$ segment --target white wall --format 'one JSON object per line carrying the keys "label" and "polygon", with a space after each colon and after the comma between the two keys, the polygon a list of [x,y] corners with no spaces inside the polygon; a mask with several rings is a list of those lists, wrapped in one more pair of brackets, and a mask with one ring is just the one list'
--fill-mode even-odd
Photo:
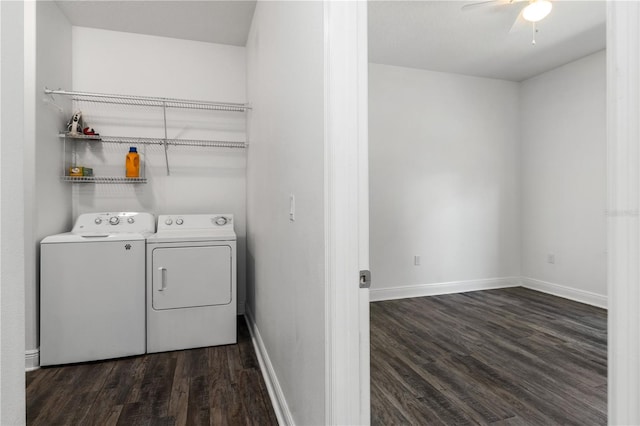
{"label": "white wall", "polygon": [[[372,300],[433,294],[512,285],[519,282],[528,287],[600,306],[606,307],[606,252],[605,190],[606,92],[605,55],[602,51],[520,83],[484,79],[374,64],[370,64],[371,267],[374,274]],[[421,266],[413,265],[415,255],[421,256]]]}
{"label": "white wall", "polygon": [[[522,151],[522,275],[536,285],[590,298],[594,303],[606,306],[606,221],[605,217],[606,111],[606,52],[602,51],[522,82],[520,111]],[[555,264],[548,263],[548,254],[555,254]]]}
{"label": "white wall", "polygon": [[56,135],[67,121],[70,110],[70,100],[58,97],[53,102],[65,110],[60,110],[44,99],[49,99],[43,92],[43,88],[71,87],[71,25],[54,2],[33,2],[26,7],[29,16],[35,23],[26,40],[29,48],[25,49],[25,77],[26,83],[25,104],[28,124],[25,129],[25,245],[26,279],[25,291],[26,303],[26,368],[32,368],[38,366],[39,328],[39,243],[45,236],[67,231],[71,224],[71,187],[59,180],[61,149],[61,142]]}
{"label": "white wall", "polygon": [[[370,217],[371,241],[372,299],[412,296],[512,284],[520,272],[519,204],[519,144],[518,83],[384,65],[369,64]],[[421,256],[421,266],[414,266],[414,255]]]}
{"label": "white wall", "polygon": [[[285,423],[292,421],[301,425],[325,423],[325,307],[324,270],[325,266],[324,231],[324,118],[323,2],[258,2],[247,45],[248,99],[253,108],[249,116],[249,135],[251,142],[248,158],[248,310],[279,400],[276,407]],[[296,220],[289,221],[289,194],[295,194]]]}
{"label": "white wall", "polygon": [[[246,99],[245,48],[239,47],[78,27],[73,27],[73,89],[79,91],[179,98],[244,103]],[[74,217],[81,213],[113,210],[148,211],[156,214],[233,213],[238,241],[238,309],[243,313],[245,296],[246,210],[246,151],[223,148],[169,147],[171,175],[167,177],[163,148],[148,145],[142,156],[148,183],[137,185],[73,185]],[[163,117],[161,108],[137,108],[118,105],[102,105],[83,102],[78,104],[88,125],[103,135],[163,137]],[[168,109],[168,138],[185,138],[246,141],[246,115],[239,113]],[[129,145],[103,144],[84,151],[81,161],[97,174],[124,176],[124,157]]]}
{"label": "white wall", "polygon": [[24,4],[20,2],[0,2],[0,48],[2,55],[0,62],[0,260],[0,425],[18,425],[25,424],[25,399],[24,350],[25,346],[24,309],[25,279],[24,192],[25,182],[23,170],[24,158],[24,126],[29,124],[24,122],[24,46],[23,42],[25,26]]}

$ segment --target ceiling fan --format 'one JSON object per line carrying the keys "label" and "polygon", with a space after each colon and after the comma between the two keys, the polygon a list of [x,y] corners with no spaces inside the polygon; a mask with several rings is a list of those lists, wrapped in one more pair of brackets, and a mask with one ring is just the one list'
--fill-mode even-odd
{"label": "ceiling fan", "polygon": [[533,35],[532,44],[536,45],[535,37],[536,31],[536,23],[547,17],[552,10],[553,6],[550,0],[487,0],[478,2],[466,4],[461,7],[463,11],[482,6],[495,5],[509,6],[518,3],[522,3],[523,9],[516,19],[511,29],[512,31],[521,18],[525,20],[532,23],[533,31]]}

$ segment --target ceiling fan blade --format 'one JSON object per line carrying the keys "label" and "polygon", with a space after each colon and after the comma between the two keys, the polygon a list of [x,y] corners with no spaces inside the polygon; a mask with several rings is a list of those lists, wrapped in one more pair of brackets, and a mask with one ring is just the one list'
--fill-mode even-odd
{"label": "ceiling fan blade", "polygon": [[502,5],[509,5],[525,1],[529,2],[531,0],[487,0],[471,3],[466,4],[461,7],[461,10],[465,11],[466,10],[475,9],[479,7],[486,6],[491,4]]}
{"label": "ceiling fan blade", "polygon": [[469,3],[462,6],[461,9],[463,11],[471,10],[480,7],[495,3],[503,2],[503,0],[484,0],[486,1],[482,1],[473,3]]}

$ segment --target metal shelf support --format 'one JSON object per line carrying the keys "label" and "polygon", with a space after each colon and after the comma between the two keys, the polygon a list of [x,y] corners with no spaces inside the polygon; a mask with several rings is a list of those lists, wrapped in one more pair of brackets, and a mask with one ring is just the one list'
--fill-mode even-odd
{"label": "metal shelf support", "polygon": [[164,131],[164,151],[166,168],[167,176],[170,176],[170,170],[168,160],[168,154],[167,149],[168,151],[167,142],[168,137],[167,134],[167,128],[166,107],[166,102],[163,102],[163,109]]}

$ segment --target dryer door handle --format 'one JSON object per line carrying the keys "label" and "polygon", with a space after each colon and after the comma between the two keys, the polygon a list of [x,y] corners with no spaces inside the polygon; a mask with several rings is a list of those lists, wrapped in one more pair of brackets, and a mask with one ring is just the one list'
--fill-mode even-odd
{"label": "dryer door handle", "polygon": [[163,291],[165,290],[167,286],[166,273],[167,272],[166,268],[162,267],[159,267],[158,270],[160,271],[161,277],[161,287],[157,290],[159,291]]}

